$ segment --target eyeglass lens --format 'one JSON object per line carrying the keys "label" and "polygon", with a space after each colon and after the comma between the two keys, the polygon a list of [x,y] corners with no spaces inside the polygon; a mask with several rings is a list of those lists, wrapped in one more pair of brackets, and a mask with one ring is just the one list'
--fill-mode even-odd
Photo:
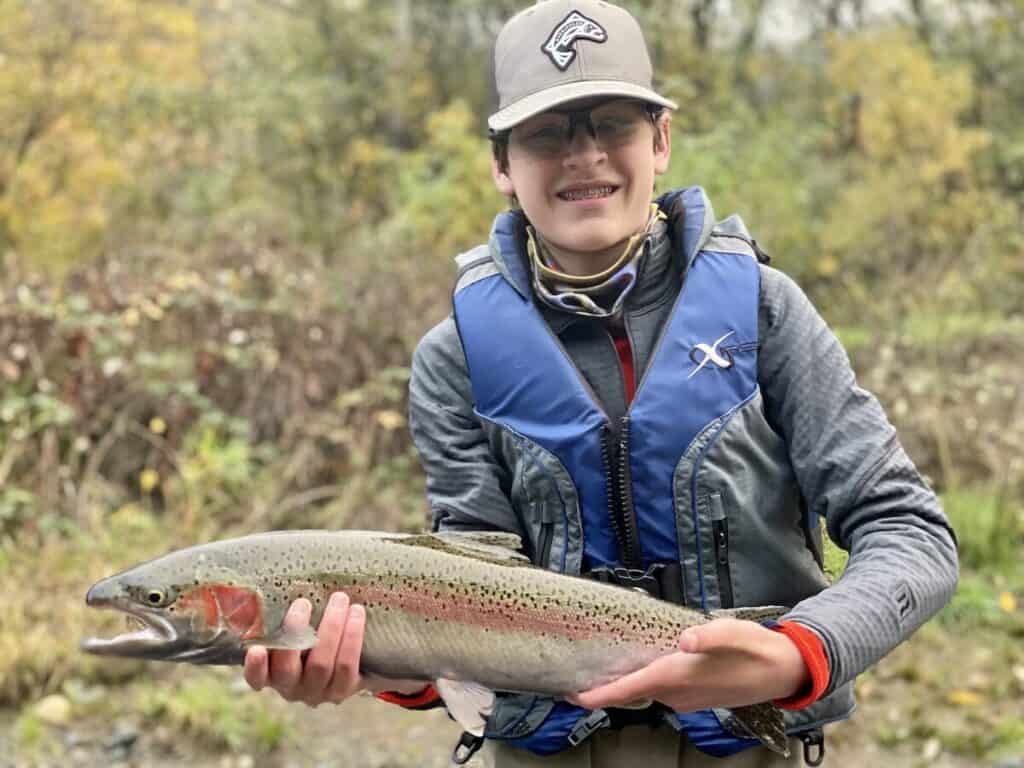
{"label": "eyeglass lens", "polygon": [[633,140],[639,127],[650,116],[641,103],[635,101],[619,100],[598,105],[588,109],[562,112],[550,111],[530,119],[513,129],[511,139],[527,151],[540,156],[560,155],[568,150],[579,127],[584,127],[590,137],[603,149],[613,149],[624,145]]}

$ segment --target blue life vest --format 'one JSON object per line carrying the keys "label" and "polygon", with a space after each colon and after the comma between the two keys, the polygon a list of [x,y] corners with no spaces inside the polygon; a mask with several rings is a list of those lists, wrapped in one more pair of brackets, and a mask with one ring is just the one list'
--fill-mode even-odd
{"label": "blue life vest", "polygon": [[[631,440],[629,463],[642,566],[679,561],[692,542],[678,540],[672,476],[683,454],[698,435],[716,420],[727,421],[730,414],[757,393],[757,354],[730,354],[730,350],[757,350],[760,277],[757,261],[748,253],[697,251],[704,226],[703,192],[696,188],[668,194],[658,201],[662,210],[670,211],[681,196],[684,221],[674,223],[682,236],[675,238],[688,263],[684,284],[628,411]],[[536,307],[500,274],[489,275],[460,289],[454,297],[454,311],[469,369],[477,414],[538,444],[559,458],[579,493],[584,539],[584,563],[587,569],[621,566],[620,546],[609,515],[608,483],[602,460],[602,432],[609,426],[607,417]],[[712,709],[675,716],[691,742],[710,755],[725,756],[760,743],[728,734]],[[566,703],[558,703],[537,730],[508,742],[540,754],[550,754],[569,747],[569,736],[588,713]],[[517,213],[501,215],[494,229],[505,264],[518,284],[529,286],[528,268],[517,252]]]}

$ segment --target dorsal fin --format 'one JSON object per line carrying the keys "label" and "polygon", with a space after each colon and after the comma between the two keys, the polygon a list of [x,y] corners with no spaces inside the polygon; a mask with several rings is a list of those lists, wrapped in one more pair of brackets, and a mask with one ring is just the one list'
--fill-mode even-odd
{"label": "dorsal fin", "polygon": [[395,539],[396,543],[433,549],[457,555],[508,566],[532,566],[530,560],[518,551],[522,545],[521,539],[517,534],[504,532],[480,531],[445,531],[433,533],[415,534]]}

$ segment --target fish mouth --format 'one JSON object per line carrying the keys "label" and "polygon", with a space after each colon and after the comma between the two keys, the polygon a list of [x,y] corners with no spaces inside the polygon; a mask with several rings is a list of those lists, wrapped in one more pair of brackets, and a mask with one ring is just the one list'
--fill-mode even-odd
{"label": "fish mouth", "polygon": [[148,658],[168,652],[172,653],[178,646],[182,636],[175,622],[158,611],[125,601],[114,599],[94,599],[91,594],[87,598],[87,604],[93,607],[122,611],[127,615],[127,620],[142,625],[139,629],[117,635],[111,638],[91,637],[83,640],[80,647],[84,651],[99,655],[126,656]]}
{"label": "fish mouth", "polygon": [[83,640],[79,646],[82,651],[97,655],[214,665],[236,665],[244,659],[245,650],[237,638],[222,628],[197,630],[191,616],[185,615],[170,617],[160,609],[150,608],[121,597],[101,597],[90,591],[86,601],[92,607],[120,611],[127,614],[126,621],[142,626],[137,630],[119,634],[111,638],[90,637]]}

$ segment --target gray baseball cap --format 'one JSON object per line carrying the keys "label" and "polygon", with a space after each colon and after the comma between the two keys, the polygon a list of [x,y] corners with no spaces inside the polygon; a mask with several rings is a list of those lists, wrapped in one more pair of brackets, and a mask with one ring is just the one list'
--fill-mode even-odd
{"label": "gray baseball cap", "polygon": [[641,28],[635,18],[626,10],[602,0],[542,0],[509,19],[495,42],[494,72],[499,105],[488,121],[489,128],[496,132],[504,131],[538,113],[573,100],[595,96],[616,96],[636,98],[672,109],[678,105],[653,91],[652,66]]}

